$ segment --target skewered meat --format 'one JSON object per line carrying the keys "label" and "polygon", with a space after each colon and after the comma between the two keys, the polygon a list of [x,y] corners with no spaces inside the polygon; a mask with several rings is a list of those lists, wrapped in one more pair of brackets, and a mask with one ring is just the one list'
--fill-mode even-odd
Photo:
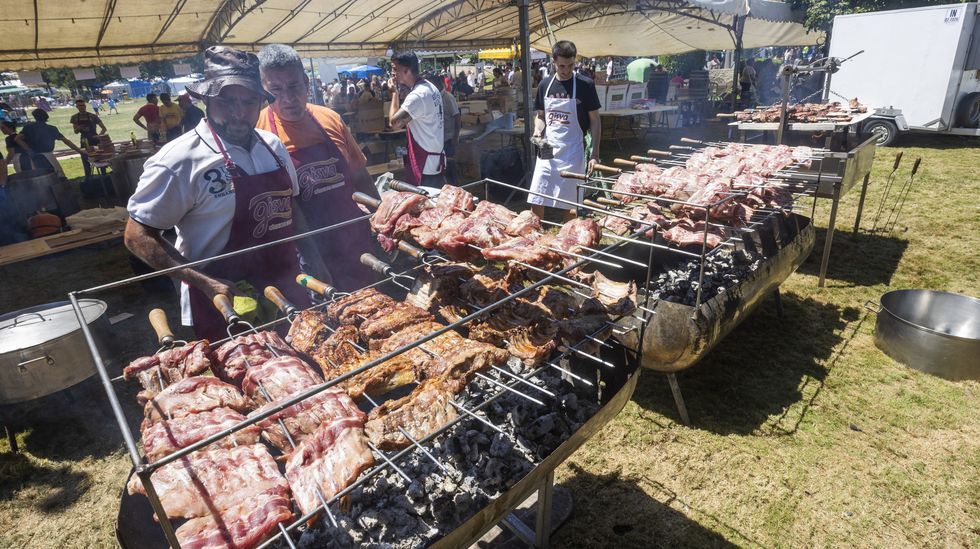
{"label": "skewered meat", "polygon": [[419,441],[458,417],[458,413],[452,405],[452,392],[448,391],[441,380],[427,380],[419,385],[412,393],[398,400],[384,402],[370,412],[365,428],[368,437],[379,448],[385,450],[396,450],[413,444],[398,428],[404,429],[414,440]]}
{"label": "skewered meat", "polygon": [[557,242],[559,247],[566,251],[574,253],[582,253],[583,248],[593,248],[598,244],[601,239],[601,231],[596,220],[589,218],[576,218],[569,221],[562,227],[557,236]]}
{"label": "skewered meat", "polygon": [[164,418],[179,418],[195,413],[207,411],[223,407],[244,413],[251,405],[238,388],[210,376],[194,376],[182,380],[167,387],[144,405],[144,418],[152,422],[158,421]]}
{"label": "skewered meat", "polygon": [[[262,331],[254,333],[250,332],[244,335],[236,337],[217,348],[209,355],[212,363],[212,369],[219,378],[234,385],[240,385],[247,369],[260,365],[264,362],[273,358],[278,354],[292,356],[296,355],[293,349],[274,332],[268,331]],[[274,354],[270,348],[275,350]]]}
{"label": "skewered meat", "polygon": [[[448,233],[439,239],[435,246],[456,261],[464,261],[480,255],[480,249],[491,248],[509,237],[502,229],[507,225],[503,225],[490,215],[479,215],[475,212],[456,228],[454,232]],[[490,202],[481,202],[477,208],[479,212],[480,207]]]}
{"label": "skewered meat", "polygon": [[[284,453],[289,453],[293,449],[279,422],[281,420],[293,441],[298,444],[308,435],[314,432],[319,425],[341,418],[354,418],[364,422],[366,418],[365,414],[358,408],[345,391],[337,387],[331,387],[270,416],[256,424],[263,431],[262,435],[271,444]],[[262,413],[276,404],[268,404],[249,414],[249,418]],[[296,395],[289,395],[282,400],[287,400]]]}
{"label": "skewered meat", "polygon": [[321,495],[325,502],[355,481],[361,472],[373,465],[374,458],[364,433],[363,419],[343,418],[319,426],[316,431],[306,437],[289,456],[284,470],[297,505],[304,514],[310,513],[321,505]]}
{"label": "skewered meat", "polygon": [[442,188],[436,200],[437,207],[458,211],[460,210],[469,211],[473,211],[475,199],[473,195],[464,189],[450,184],[445,184]]}
{"label": "skewered meat", "polygon": [[384,307],[393,305],[395,301],[386,295],[379,292],[373,288],[366,288],[352,293],[336,301],[327,307],[327,315],[330,320],[340,326],[347,325],[359,326],[363,319],[375,311]]}
{"label": "skewered meat", "polygon": [[416,193],[406,192],[389,192],[382,195],[382,202],[370,221],[371,227],[377,232],[379,242],[386,251],[392,251],[396,244],[394,239],[396,227],[401,218],[406,215],[416,216],[421,212],[423,204],[428,200],[425,196]]}
{"label": "skewered meat", "polygon": [[[216,408],[211,410],[190,414],[177,418],[152,421],[144,419],[141,426],[141,433],[145,454],[150,461],[155,461],[175,451],[205,439],[237,424],[246,419],[241,413],[229,408]],[[254,444],[258,442],[260,429],[253,424],[213,443],[219,447],[228,447]]]}
{"label": "skewered meat", "polygon": [[226,510],[218,520],[212,515],[191,519],[176,529],[175,533],[182,549],[216,549],[221,548],[236,549],[256,546],[276,531],[279,523],[290,521],[293,517],[289,497],[278,494],[264,494],[238,502],[233,508]]}
{"label": "skewered meat", "polygon": [[136,378],[145,389],[138,394],[138,399],[140,403],[146,402],[161,390],[161,383],[166,386],[183,379],[201,374],[212,365],[208,357],[210,343],[206,340],[200,340],[162,351],[151,356],[136,359],[123,369],[123,377],[128,380]]}
{"label": "skewered meat", "polygon": [[621,236],[629,233],[631,228],[631,221],[622,217],[610,215],[603,216],[599,222],[600,226],[607,229],[613,233]]}
{"label": "skewered meat", "polygon": [[433,340],[425,345],[431,356],[430,360],[416,365],[418,379],[429,379],[440,378],[447,384],[447,388],[455,393],[461,391],[477,373],[505,363],[508,356],[507,352],[487,343],[468,339],[461,339],[461,342],[450,345],[443,345],[444,341]]}
{"label": "skewered meat", "polygon": [[449,302],[458,295],[458,288],[462,281],[471,277],[474,272],[468,263],[442,263],[440,264],[426,266],[416,280],[412,289],[406,297],[406,301],[422,309],[435,313],[441,304]]}
{"label": "skewered meat", "polygon": [[495,325],[492,318],[490,322],[473,324],[470,328],[469,335],[470,339],[484,342],[499,346],[506,344],[507,351],[513,356],[519,358],[528,366],[534,365],[541,359],[549,356],[556,346],[557,325],[553,321],[541,319],[533,321],[523,325],[517,325],[506,327]]}
{"label": "skewered meat", "polygon": [[311,357],[316,361],[327,378],[336,377],[338,370],[345,370],[345,364],[358,361],[362,352],[356,347],[359,336],[357,328],[350,325],[346,325],[339,328],[311,353]]}
{"label": "skewered meat", "polygon": [[411,229],[408,233],[418,244],[425,248],[435,248],[438,242],[456,231],[466,218],[466,214],[458,211],[453,211],[443,208],[431,208],[423,211],[419,217],[420,225]]}
{"label": "skewered meat", "polygon": [[323,312],[311,310],[304,310],[298,314],[291,324],[286,340],[294,349],[302,353],[308,354],[318,347],[329,334],[325,329],[328,317]]}
{"label": "skewered meat", "polygon": [[574,296],[566,292],[551,286],[545,286],[541,288],[533,301],[534,305],[542,309],[544,313],[548,318],[558,320],[564,319],[575,314],[579,308],[577,300]]}
{"label": "skewered meat", "polygon": [[360,330],[362,340],[369,342],[373,345],[376,341],[385,339],[394,333],[410,325],[423,321],[435,320],[433,316],[425,310],[409,303],[398,302],[388,307],[379,309],[361,323]]}
{"label": "skewered meat", "polygon": [[499,268],[488,265],[476,273],[468,280],[461,284],[459,288],[459,297],[468,306],[475,305],[479,307],[485,307],[520,289],[522,280],[519,272],[510,268]]}
{"label": "skewered meat", "polygon": [[[359,398],[365,394],[372,397],[383,395],[389,392],[416,382],[417,378],[416,370],[417,365],[406,353],[392,358],[372,367],[365,371],[350,378],[341,385],[352,398]],[[348,365],[349,371],[359,367],[382,356],[381,352],[369,352],[362,355],[361,362]]]}
{"label": "skewered meat", "polygon": [[482,252],[483,257],[490,261],[517,261],[546,269],[550,269],[556,263],[560,256],[554,250],[549,249],[548,245],[555,242],[554,237],[547,239],[542,237],[552,235],[533,235],[531,236],[517,236],[504,241],[498,245],[486,248]]}
{"label": "skewered meat", "polygon": [[[192,453],[164,466],[152,473],[151,481],[169,518],[188,518],[205,516],[213,512],[233,508],[238,501],[265,493],[278,493],[288,498],[288,484],[281,474],[268,450],[259,443],[231,448],[205,448]],[[128,493],[147,495],[139,477],[134,474],[127,485]]]}
{"label": "skewered meat", "polygon": [[576,344],[580,342],[588,336],[592,336],[603,340],[610,327],[609,319],[605,312],[578,316],[564,320],[558,322],[558,332],[560,337],[566,342]]}
{"label": "skewered meat", "polygon": [[322,377],[308,364],[297,357],[288,355],[267,360],[260,365],[251,367],[246,373],[242,383],[243,391],[259,404],[278,401],[289,395],[323,382]]}
{"label": "skewered meat", "polygon": [[518,214],[507,226],[504,231],[509,235],[516,236],[527,236],[535,233],[539,233],[543,232],[540,218],[528,209]]}
{"label": "skewered meat", "polygon": [[[382,342],[378,352],[385,354],[393,352],[424,337],[444,328],[444,325],[431,321],[421,323],[408,327]],[[454,331],[450,330],[423,344],[427,349],[431,346],[442,348],[460,344],[464,338]],[[420,348],[416,347],[405,352],[399,356],[404,356],[416,364],[424,364],[432,359],[431,355]]]}
{"label": "skewered meat", "polygon": [[635,282],[631,281],[623,283],[613,281],[607,278],[598,271],[594,271],[592,284],[593,295],[605,308],[608,314],[617,316],[630,314],[637,309],[637,290]]}
{"label": "skewered meat", "polygon": [[702,220],[692,224],[691,220],[684,219],[669,230],[663,233],[664,240],[679,246],[698,245],[706,242],[706,249],[712,249],[718,246],[722,241],[722,235],[719,229],[714,227],[709,227],[705,238],[705,224]]}

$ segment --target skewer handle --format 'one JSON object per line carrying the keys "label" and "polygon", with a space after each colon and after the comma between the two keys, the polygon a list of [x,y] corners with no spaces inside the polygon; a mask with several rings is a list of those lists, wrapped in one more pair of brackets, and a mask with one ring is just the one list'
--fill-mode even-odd
{"label": "skewer handle", "polygon": [[608,209],[608,207],[604,205],[589,199],[583,199],[582,203],[587,206],[594,208],[601,209]]}
{"label": "skewer handle", "polygon": [[296,307],[286,299],[279,289],[273,286],[267,286],[264,290],[265,297],[279,308],[282,312],[288,316],[296,311]]}
{"label": "skewer handle", "polygon": [[428,193],[423,189],[419,187],[402,181],[393,180],[388,183],[389,189],[401,192],[409,192],[423,195],[428,197]]}
{"label": "skewer handle", "polygon": [[667,151],[663,151],[654,149],[650,149],[646,152],[651,156],[658,157],[669,157],[673,155],[673,153]]}
{"label": "skewer handle", "polygon": [[581,180],[584,181],[588,181],[588,177],[585,175],[567,171],[561,171],[560,176],[564,178]]}
{"label": "skewer handle", "polygon": [[400,240],[397,246],[400,251],[404,252],[413,258],[418,259],[422,257],[425,253],[425,251],[403,240]]}
{"label": "skewer handle", "polygon": [[703,145],[704,143],[703,141],[697,140],[690,138],[683,137],[679,140],[683,143],[694,144],[699,145]]}
{"label": "skewer handle", "polygon": [[695,151],[694,147],[675,145],[670,145],[668,148],[672,150],[680,150],[691,151]]}
{"label": "skewer handle", "polygon": [[325,297],[330,298],[336,290],[333,287],[309,275],[303,274],[299,274],[296,278],[297,284],[307,288]]}
{"label": "skewer handle", "polygon": [[161,346],[169,346],[175,341],[175,337],[169,325],[165,311],[159,308],[155,308],[149,312],[148,317],[149,322],[156,334],[158,341]]}
{"label": "skewer handle", "polygon": [[638,162],[617,158],[612,162],[616,165],[621,166],[628,168],[635,168]]}
{"label": "skewer handle", "polygon": [[913,175],[914,176],[917,172],[921,162],[921,157],[918,157],[915,161],[912,168],[911,175]]}
{"label": "skewer handle", "polygon": [[376,209],[380,206],[381,202],[380,200],[364,193],[358,192],[352,193],[352,200],[356,202],[372,208]]}
{"label": "skewer handle", "polygon": [[638,163],[654,163],[655,159],[654,158],[635,155],[631,155],[629,159]]}
{"label": "skewer handle", "polygon": [[893,167],[893,171],[898,169],[903,155],[903,151],[899,151],[896,155]]}
{"label": "skewer handle", "polygon": [[214,296],[213,300],[213,304],[222,315],[227,323],[230,324],[234,323],[240,320],[240,319],[234,309],[232,298],[225,294],[219,294]]}
{"label": "skewer handle", "polygon": [[620,201],[603,197],[597,197],[596,201],[601,204],[616,207],[624,205]]}
{"label": "skewer handle", "polygon": [[600,164],[596,164],[593,169],[596,171],[613,174],[617,175],[622,173],[622,169],[604,165]]}
{"label": "skewer handle", "polygon": [[718,113],[715,115],[719,118],[736,118],[739,113],[734,112],[732,113]]}
{"label": "skewer handle", "polygon": [[376,272],[384,276],[388,276],[391,266],[369,253],[365,253],[360,256],[360,260],[362,264],[370,268]]}

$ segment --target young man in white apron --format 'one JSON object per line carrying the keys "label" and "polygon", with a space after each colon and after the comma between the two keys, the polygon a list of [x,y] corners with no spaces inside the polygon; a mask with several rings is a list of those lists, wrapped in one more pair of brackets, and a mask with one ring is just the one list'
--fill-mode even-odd
{"label": "young man in white apron", "polygon": [[[581,203],[575,180],[562,178],[559,172],[590,173],[598,160],[601,129],[598,111],[601,107],[593,80],[573,72],[577,53],[574,43],[567,41],[558,41],[553,47],[553,61],[556,69],[554,77],[541,81],[535,103],[536,112],[534,138],[538,142],[546,141],[551,150],[550,159],[546,153],[537,158],[527,201],[531,204],[532,212],[540,217],[544,217],[545,207],[561,209],[566,220],[575,216],[577,203]],[[587,160],[583,137],[587,131],[592,135],[592,152]]]}

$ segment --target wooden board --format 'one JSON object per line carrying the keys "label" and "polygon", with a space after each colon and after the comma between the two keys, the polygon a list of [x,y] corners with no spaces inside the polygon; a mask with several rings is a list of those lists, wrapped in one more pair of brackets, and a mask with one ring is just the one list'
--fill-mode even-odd
{"label": "wooden board", "polygon": [[125,226],[125,222],[115,221],[101,226],[83,230],[73,230],[23,242],[0,247],[0,266],[12,264],[84,246],[122,237]]}

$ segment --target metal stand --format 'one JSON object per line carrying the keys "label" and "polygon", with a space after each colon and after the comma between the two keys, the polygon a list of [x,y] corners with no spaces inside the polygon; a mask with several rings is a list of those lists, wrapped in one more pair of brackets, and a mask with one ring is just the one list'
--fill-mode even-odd
{"label": "metal stand", "polygon": [[825,283],[826,272],[828,267],[830,255],[833,239],[840,196],[840,182],[835,182],[834,187],[831,209],[820,268],[818,284],[819,287],[824,287]]}
{"label": "metal stand", "polygon": [[684,425],[689,426],[690,422],[685,403],[675,374],[671,373],[666,374],[674,400],[678,410],[681,420]]}
{"label": "metal stand", "polygon": [[9,425],[4,425],[4,430],[12,453],[19,453],[19,447],[16,439],[16,435],[15,431],[11,429]]}
{"label": "metal stand", "polygon": [[868,186],[869,185],[870,173],[867,173],[863,179],[862,187],[859,201],[858,210],[856,216],[855,223],[852,235],[852,238],[856,238],[859,229]]}
{"label": "metal stand", "polygon": [[781,318],[784,316],[783,304],[781,298],[781,294],[778,286],[773,293],[774,298],[778,317]]}
{"label": "metal stand", "polygon": [[554,471],[552,468],[548,473],[538,489],[538,505],[536,527],[536,537],[535,546],[539,548],[548,547],[550,542],[551,524],[554,482]]}

